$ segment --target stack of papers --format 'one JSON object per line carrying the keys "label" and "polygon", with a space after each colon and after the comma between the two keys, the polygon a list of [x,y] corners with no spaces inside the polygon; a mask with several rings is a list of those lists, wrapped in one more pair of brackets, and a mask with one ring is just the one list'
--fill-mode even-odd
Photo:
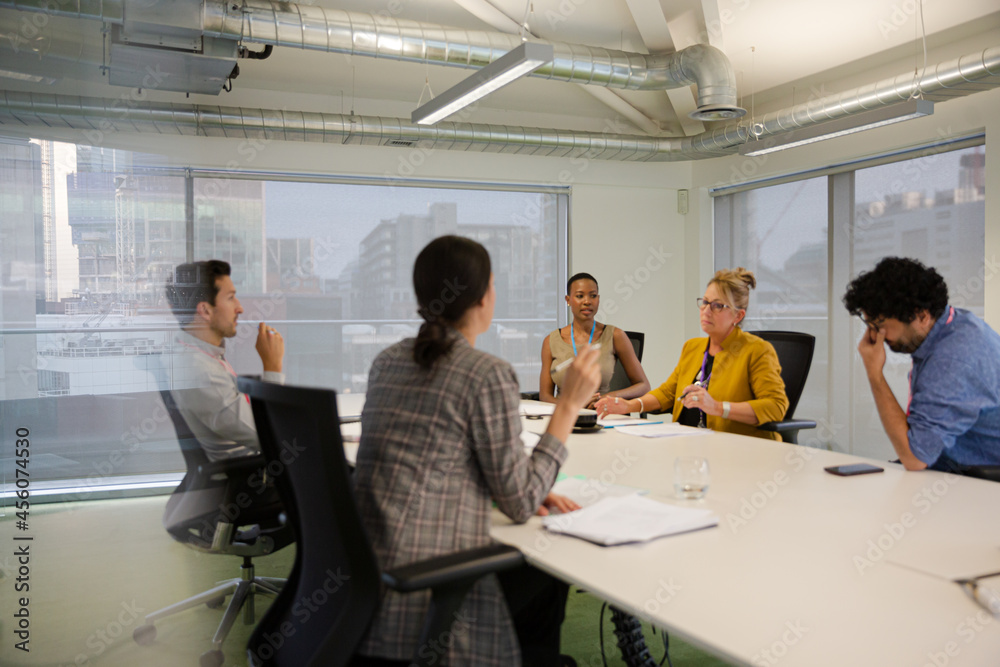
{"label": "stack of papers", "polygon": [[716,526],[720,520],[711,510],[679,507],[658,502],[636,494],[617,497],[607,497],[585,508],[566,514],[545,516],[542,523],[548,530],[581,538],[605,546],[647,541],[660,537]]}
{"label": "stack of papers", "polygon": [[616,428],[616,432],[637,436],[651,438],[656,438],[682,436],[692,436],[707,435],[710,431],[706,429],[697,428],[685,426],[674,422],[649,425],[635,426],[620,426]]}

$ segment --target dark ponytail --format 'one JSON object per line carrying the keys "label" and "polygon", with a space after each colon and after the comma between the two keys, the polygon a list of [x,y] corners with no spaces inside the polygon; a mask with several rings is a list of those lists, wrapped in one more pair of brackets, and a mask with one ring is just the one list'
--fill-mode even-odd
{"label": "dark ponytail", "polygon": [[450,235],[436,238],[420,252],[414,264],[413,281],[420,316],[425,320],[418,333],[414,349],[414,359],[422,368],[429,369],[435,361],[450,350],[454,340],[448,340],[447,330],[461,319],[467,310],[481,300],[488,290],[491,273],[490,255],[482,245],[470,239]]}

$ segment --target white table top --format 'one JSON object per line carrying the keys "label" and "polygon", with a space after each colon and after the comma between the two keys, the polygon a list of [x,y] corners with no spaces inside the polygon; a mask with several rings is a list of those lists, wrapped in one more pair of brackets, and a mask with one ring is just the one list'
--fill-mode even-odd
{"label": "white table top", "polygon": [[364,406],[366,394],[362,393],[341,393],[337,392],[336,396],[338,415],[341,421],[350,421],[359,420]]}
{"label": "white table top", "polygon": [[[612,483],[649,489],[651,499],[713,509],[721,519],[717,528],[663,538],[646,544],[605,547],[545,531],[537,517],[518,527],[497,512],[492,533],[497,540],[519,547],[531,563],[736,664],[809,666],[1000,665],[1000,625],[943,574],[1000,572],[1000,484],[933,472],[907,472],[897,465],[877,462],[885,473],[840,478],[823,472],[825,466],[867,460],[847,455],[728,434],[652,439],[629,436],[607,429],[598,433],[573,435],[568,442],[570,455],[562,471]],[[680,455],[707,456],[711,467],[711,487],[703,501],[677,501],[672,492],[673,460]],[[522,420],[527,430],[544,431],[545,420]],[[940,572],[941,577],[919,572],[911,567]]]}

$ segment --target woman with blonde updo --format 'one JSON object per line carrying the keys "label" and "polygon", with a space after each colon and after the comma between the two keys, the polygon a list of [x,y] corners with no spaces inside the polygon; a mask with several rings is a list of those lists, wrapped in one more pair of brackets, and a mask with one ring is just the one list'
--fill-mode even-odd
{"label": "woman with blonde updo", "polygon": [[779,440],[779,434],[757,430],[756,425],[783,419],[788,405],[777,356],[771,344],[756,336],[743,332],[739,325],[746,315],[750,290],[757,286],[753,273],[740,268],[718,270],[708,284],[703,297],[697,298],[701,328],[708,336],[688,340],[684,345],[678,364],[668,380],[656,389],[636,399],[623,400],[612,397],[602,398],[595,406],[599,413],[624,413],[659,410],[672,411],[675,422],[746,435]]}

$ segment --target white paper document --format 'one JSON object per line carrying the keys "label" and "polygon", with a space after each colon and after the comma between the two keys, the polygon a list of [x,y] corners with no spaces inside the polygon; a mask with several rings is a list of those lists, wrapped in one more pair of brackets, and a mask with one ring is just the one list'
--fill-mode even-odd
{"label": "white paper document", "polygon": [[621,426],[616,428],[616,432],[637,436],[651,438],[656,438],[682,436],[696,436],[705,435],[710,431],[703,429],[686,426],[673,422],[643,426]]}
{"label": "white paper document", "polygon": [[585,508],[566,514],[545,516],[542,523],[548,530],[578,537],[605,546],[647,541],[660,537],[716,526],[719,520],[712,510],[680,507],[659,502],[640,495],[633,494],[624,496],[605,498]]}
{"label": "white paper document", "polygon": [[597,479],[582,477],[566,477],[556,482],[550,490],[554,493],[568,497],[582,507],[587,507],[604,498],[643,494],[649,491],[634,487],[612,484],[606,484]]}

